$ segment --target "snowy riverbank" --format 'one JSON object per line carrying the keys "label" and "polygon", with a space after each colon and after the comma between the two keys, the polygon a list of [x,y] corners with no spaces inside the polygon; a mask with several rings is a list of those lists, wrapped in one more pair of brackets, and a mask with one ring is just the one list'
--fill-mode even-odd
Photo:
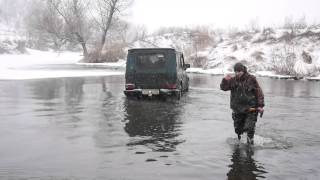
{"label": "snowy riverbank", "polygon": [[[294,76],[283,75],[279,75],[274,72],[270,71],[258,71],[251,74],[257,75],[256,76],[273,78],[278,79],[302,79],[314,81],[320,81],[320,76],[314,77],[310,77],[298,78]],[[233,73],[233,72],[223,69],[219,68],[211,69],[193,68],[191,68],[186,71],[189,73],[195,73],[204,74],[219,75],[223,75],[231,73]]]}
{"label": "snowy riverbank", "polygon": [[[28,54],[8,54],[0,55],[0,80],[11,80],[34,79],[48,78],[71,77],[98,76],[123,75],[125,68],[125,60],[119,60],[118,62],[108,63],[84,63],[80,62],[82,57],[80,52],[60,52],[60,53],[48,51],[41,51],[28,49]],[[233,73],[225,67],[223,68],[206,69],[198,68],[191,68],[187,69],[187,73],[195,73],[217,75],[223,75],[229,73]],[[297,79],[294,76],[278,75],[270,71],[258,71],[254,73],[257,76],[274,78],[279,79]],[[320,81],[320,76],[315,77],[306,77],[302,79],[316,81]],[[67,66],[72,66],[72,68],[62,68]]]}
{"label": "snowy riverbank", "polygon": [[68,77],[74,77],[97,76],[122,75],[125,72],[113,71],[107,71],[104,69],[98,69],[86,68],[80,65],[82,63],[78,63],[82,57],[80,52],[60,52],[60,53],[48,51],[41,51],[29,49],[27,54],[6,54],[0,55],[0,80],[12,80],[35,79],[51,78]]}

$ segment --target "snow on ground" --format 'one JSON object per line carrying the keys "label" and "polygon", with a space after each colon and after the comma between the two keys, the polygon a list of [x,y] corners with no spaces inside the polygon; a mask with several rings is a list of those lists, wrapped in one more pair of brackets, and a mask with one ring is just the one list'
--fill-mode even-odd
{"label": "snow on ground", "polygon": [[0,80],[16,80],[37,79],[53,78],[68,77],[79,77],[100,76],[121,75],[124,73],[122,72],[95,71],[81,70],[60,70],[50,71],[46,70],[40,71],[42,70],[34,71],[26,70],[22,70],[16,71],[10,70],[0,75]]}
{"label": "snow on ground", "polygon": [[[314,33],[320,32],[318,29],[313,29],[311,35],[305,35],[308,30],[300,30],[290,45],[284,42],[283,38],[289,31],[279,29],[274,31],[246,32],[238,33],[234,35],[222,34],[215,42],[195,51],[189,33],[167,33],[160,35],[154,35],[142,40],[134,41],[132,48],[169,47],[178,49],[184,53],[186,61],[195,57],[204,60],[204,63],[194,63],[193,66],[201,66],[204,68],[188,68],[187,73],[199,73],[217,75],[223,75],[232,73],[233,69],[233,65],[237,62],[242,62],[247,66],[249,71],[257,76],[270,77],[281,79],[299,79],[301,78],[309,80],[320,80],[320,44],[318,40],[320,36]],[[104,76],[116,74],[123,74],[125,67],[125,60],[120,60],[115,63],[82,63],[78,61],[82,59],[81,53],[69,52],[63,52],[59,53],[47,51],[46,52],[28,49],[29,54],[6,54],[0,55],[0,79],[23,79],[44,78],[63,77],[86,76]],[[267,70],[277,68],[278,64],[287,58],[288,55],[295,57],[294,68],[288,74],[295,74],[300,77],[284,75],[280,75]],[[40,65],[44,66],[57,65],[72,65],[79,68],[59,70],[56,67],[54,70],[37,68],[32,68]],[[311,57],[313,63],[309,64],[302,55],[304,52]],[[7,38],[9,34],[5,34]],[[190,61],[194,62],[194,59]]]}
{"label": "snow on ground", "polygon": [[[217,34],[215,40],[212,44],[209,43],[200,48],[200,46],[195,50],[192,39],[188,34],[180,33],[167,33],[160,35],[150,36],[143,40],[139,40],[133,44],[133,48],[164,47],[170,47],[175,48],[185,53],[185,58],[188,63],[188,57],[191,61],[192,65],[201,66],[204,68],[191,68],[186,71],[190,73],[202,73],[216,75],[221,75],[229,73],[233,70],[233,65],[238,62],[242,62],[248,67],[248,71],[258,76],[271,77],[281,79],[301,79],[315,80],[319,79],[320,73],[320,44],[318,40],[320,36],[317,29],[298,29],[292,37],[291,30],[285,29],[274,29],[270,28],[257,32],[245,31],[232,34],[225,33]],[[312,63],[306,61],[304,53],[311,57]],[[277,74],[274,72],[280,72],[283,74],[295,74],[295,76],[283,75]],[[290,67],[292,62],[295,67]],[[285,38],[292,38],[290,41]],[[271,72],[270,70],[276,71]]]}
{"label": "snow on ground", "polygon": [[59,53],[47,51],[40,51],[36,50],[28,49],[29,54],[6,54],[0,55],[0,69],[12,69],[42,64],[73,64],[77,62],[81,59],[80,53],[70,52],[63,52]]}
{"label": "snow on ground", "polygon": [[81,63],[83,62],[75,63],[78,65],[90,67],[105,67],[113,69],[124,69],[126,65],[126,60],[121,59],[117,62],[103,63]]}
{"label": "snow on ground", "polygon": [[190,68],[186,70],[188,71],[186,72],[191,73],[207,74],[216,75],[220,75],[231,74],[234,73],[228,70],[223,69],[223,68],[208,69],[196,68]]}
{"label": "snow on ground", "polygon": [[[9,55],[0,55],[0,80],[12,80],[35,79],[49,78],[70,77],[100,76],[119,75],[123,75],[126,61],[124,60],[119,60],[118,62],[110,63],[81,63],[79,62],[82,57],[80,53],[74,52],[63,52],[59,53],[53,52],[46,52],[28,49],[29,54]],[[187,73],[196,73],[216,75],[224,75],[234,73],[230,69],[233,63],[229,63],[219,67],[210,69],[195,68],[191,68],[187,69]],[[253,74],[258,76],[265,77],[270,77],[280,79],[293,79],[294,76],[278,75],[273,72],[269,71],[258,71]],[[47,68],[53,65],[73,65],[83,68],[71,69],[55,69],[51,70]],[[307,77],[304,79],[316,81],[320,80],[320,76],[315,77]],[[39,66],[46,67],[46,69],[34,68]],[[97,67],[97,69],[93,69],[92,67]],[[109,70],[113,68],[113,71]]]}
{"label": "snow on ground", "polygon": [[[11,80],[34,79],[48,78],[69,77],[97,76],[120,75],[124,72],[116,71],[112,71],[104,69],[88,69],[84,68],[70,69],[50,69],[50,66],[55,65],[73,65],[80,66],[79,60],[82,58],[81,54],[77,52],[63,52],[59,53],[46,51],[48,52],[28,49],[29,54],[10,54],[0,55],[0,80]],[[118,63],[114,63],[108,66],[123,66],[123,61]],[[37,68],[40,66],[46,69]]]}
{"label": "snow on ground", "polygon": [[254,73],[256,76],[265,77],[270,77],[280,79],[293,79],[296,77],[287,75],[279,75],[274,73],[276,72],[266,71],[258,71]]}

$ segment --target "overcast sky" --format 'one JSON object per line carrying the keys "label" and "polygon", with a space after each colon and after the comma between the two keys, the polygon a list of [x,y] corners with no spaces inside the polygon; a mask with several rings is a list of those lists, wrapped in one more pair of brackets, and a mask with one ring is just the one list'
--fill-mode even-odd
{"label": "overcast sky", "polygon": [[258,22],[259,26],[272,25],[276,25],[283,24],[285,17],[291,17],[295,19],[299,19],[304,16],[309,23],[320,22],[320,0],[134,0],[130,14],[132,22],[136,24],[145,25],[150,32],[160,27],[195,25],[212,25],[215,27],[229,28],[227,27],[244,27],[252,22]]}

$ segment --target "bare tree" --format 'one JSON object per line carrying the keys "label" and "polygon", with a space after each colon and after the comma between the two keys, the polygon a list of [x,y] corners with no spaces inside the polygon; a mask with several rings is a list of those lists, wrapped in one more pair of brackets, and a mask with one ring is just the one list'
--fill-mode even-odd
{"label": "bare tree", "polygon": [[106,45],[106,41],[111,28],[114,24],[113,24],[115,20],[119,17],[121,12],[127,8],[130,4],[131,0],[97,0],[95,4],[94,12],[92,14],[94,18],[94,20],[97,25],[98,26],[101,33],[101,40],[99,44],[98,43],[97,51],[99,54],[99,58],[102,54],[102,50],[103,51]]}
{"label": "bare tree", "polygon": [[100,53],[99,62],[104,61],[113,62],[119,60],[119,58],[124,58],[125,54],[124,49],[128,47],[128,41],[127,36],[128,26],[127,22],[123,21],[120,19],[114,19],[114,23],[112,27],[110,28],[108,33],[106,36],[106,41],[103,48],[102,52],[104,53]]}
{"label": "bare tree", "polygon": [[47,2],[52,6],[65,22],[65,27],[67,31],[71,34],[82,47],[85,58],[88,56],[87,44],[87,40],[89,39],[91,33],[90,32],[90,25],[87,13],[89,2],[90,1],[80,0],[48,0]]}
{"label": "bare tree", "polygon": [[[128,24],[122,20],[124,10],[129,6],[132,0],[98,0],[94,1],[86,0],[27,0],[35,2],[30,7],[29,13],[26,19],[29,35],[31,34],[34,39],[29,42],[35,42],[37,48],[45,48],[54,44],[54,48],[57,49],[63,45],[73,45],[76,43],[81,45],[83,52],[85,61],[94,62],[100,62],[105,59],[106,56],[102,57],[103,53],[116,52],[122,52],[118,49],[112,50],[106,50],[111,47],[114,48],[124,47],[126,40],[125,35],[127,34]],[[93,51],[89,52],[88,45],[92,45],[97,48]],[[118,55],[112,55],[114,59]],[[116,46],[112,46],[113,42]]]}
{"label": "bare tree", "polygon": [[31,3],[28,8],[29,12],[25,18],[25,22],[29,38],[29,46],[34,47],[38,49],[45,49],[48,47],[52,47],[51,45],[53,42],[53,48],[56,50],[60,49],[63,45],[70,41],[74,42],[73,38],[65,31],[65,26],[64,21],[52,5],[41,0],[34,0],[34,3]]}
{"label": "bare tree", "polygon": [[283,44],[283,46],[277,47],[271,50],[271,60],[272,70],[279,74],[290,75],[295,75],[294,66],[297,60],[297,56],[295,52],[296,52],[296,47],[293,45]]}

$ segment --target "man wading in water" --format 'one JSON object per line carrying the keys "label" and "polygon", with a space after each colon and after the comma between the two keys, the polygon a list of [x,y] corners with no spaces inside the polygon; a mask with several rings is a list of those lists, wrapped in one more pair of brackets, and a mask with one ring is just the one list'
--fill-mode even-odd
{"label": "man wading in water", "polygon": [[238,136],[239,141],[242,133],[247,132],[247,138],[248,144],[253,144],[254,135],[255,131],[255,126],[257,119],[258,113],[260,113],[261,118],[264,111],[263,106],[264,108],[264,96],[262,91],[255,77],[247,72],[247,67],[240,63],[236,63],[234,66],[235,77],[228,75],[222,79],[220,86],[221,90],[226,91],[231,90],[230,100],[230,104],[232,111],[233,109],[232,116],[234,123],[235,132]]}

